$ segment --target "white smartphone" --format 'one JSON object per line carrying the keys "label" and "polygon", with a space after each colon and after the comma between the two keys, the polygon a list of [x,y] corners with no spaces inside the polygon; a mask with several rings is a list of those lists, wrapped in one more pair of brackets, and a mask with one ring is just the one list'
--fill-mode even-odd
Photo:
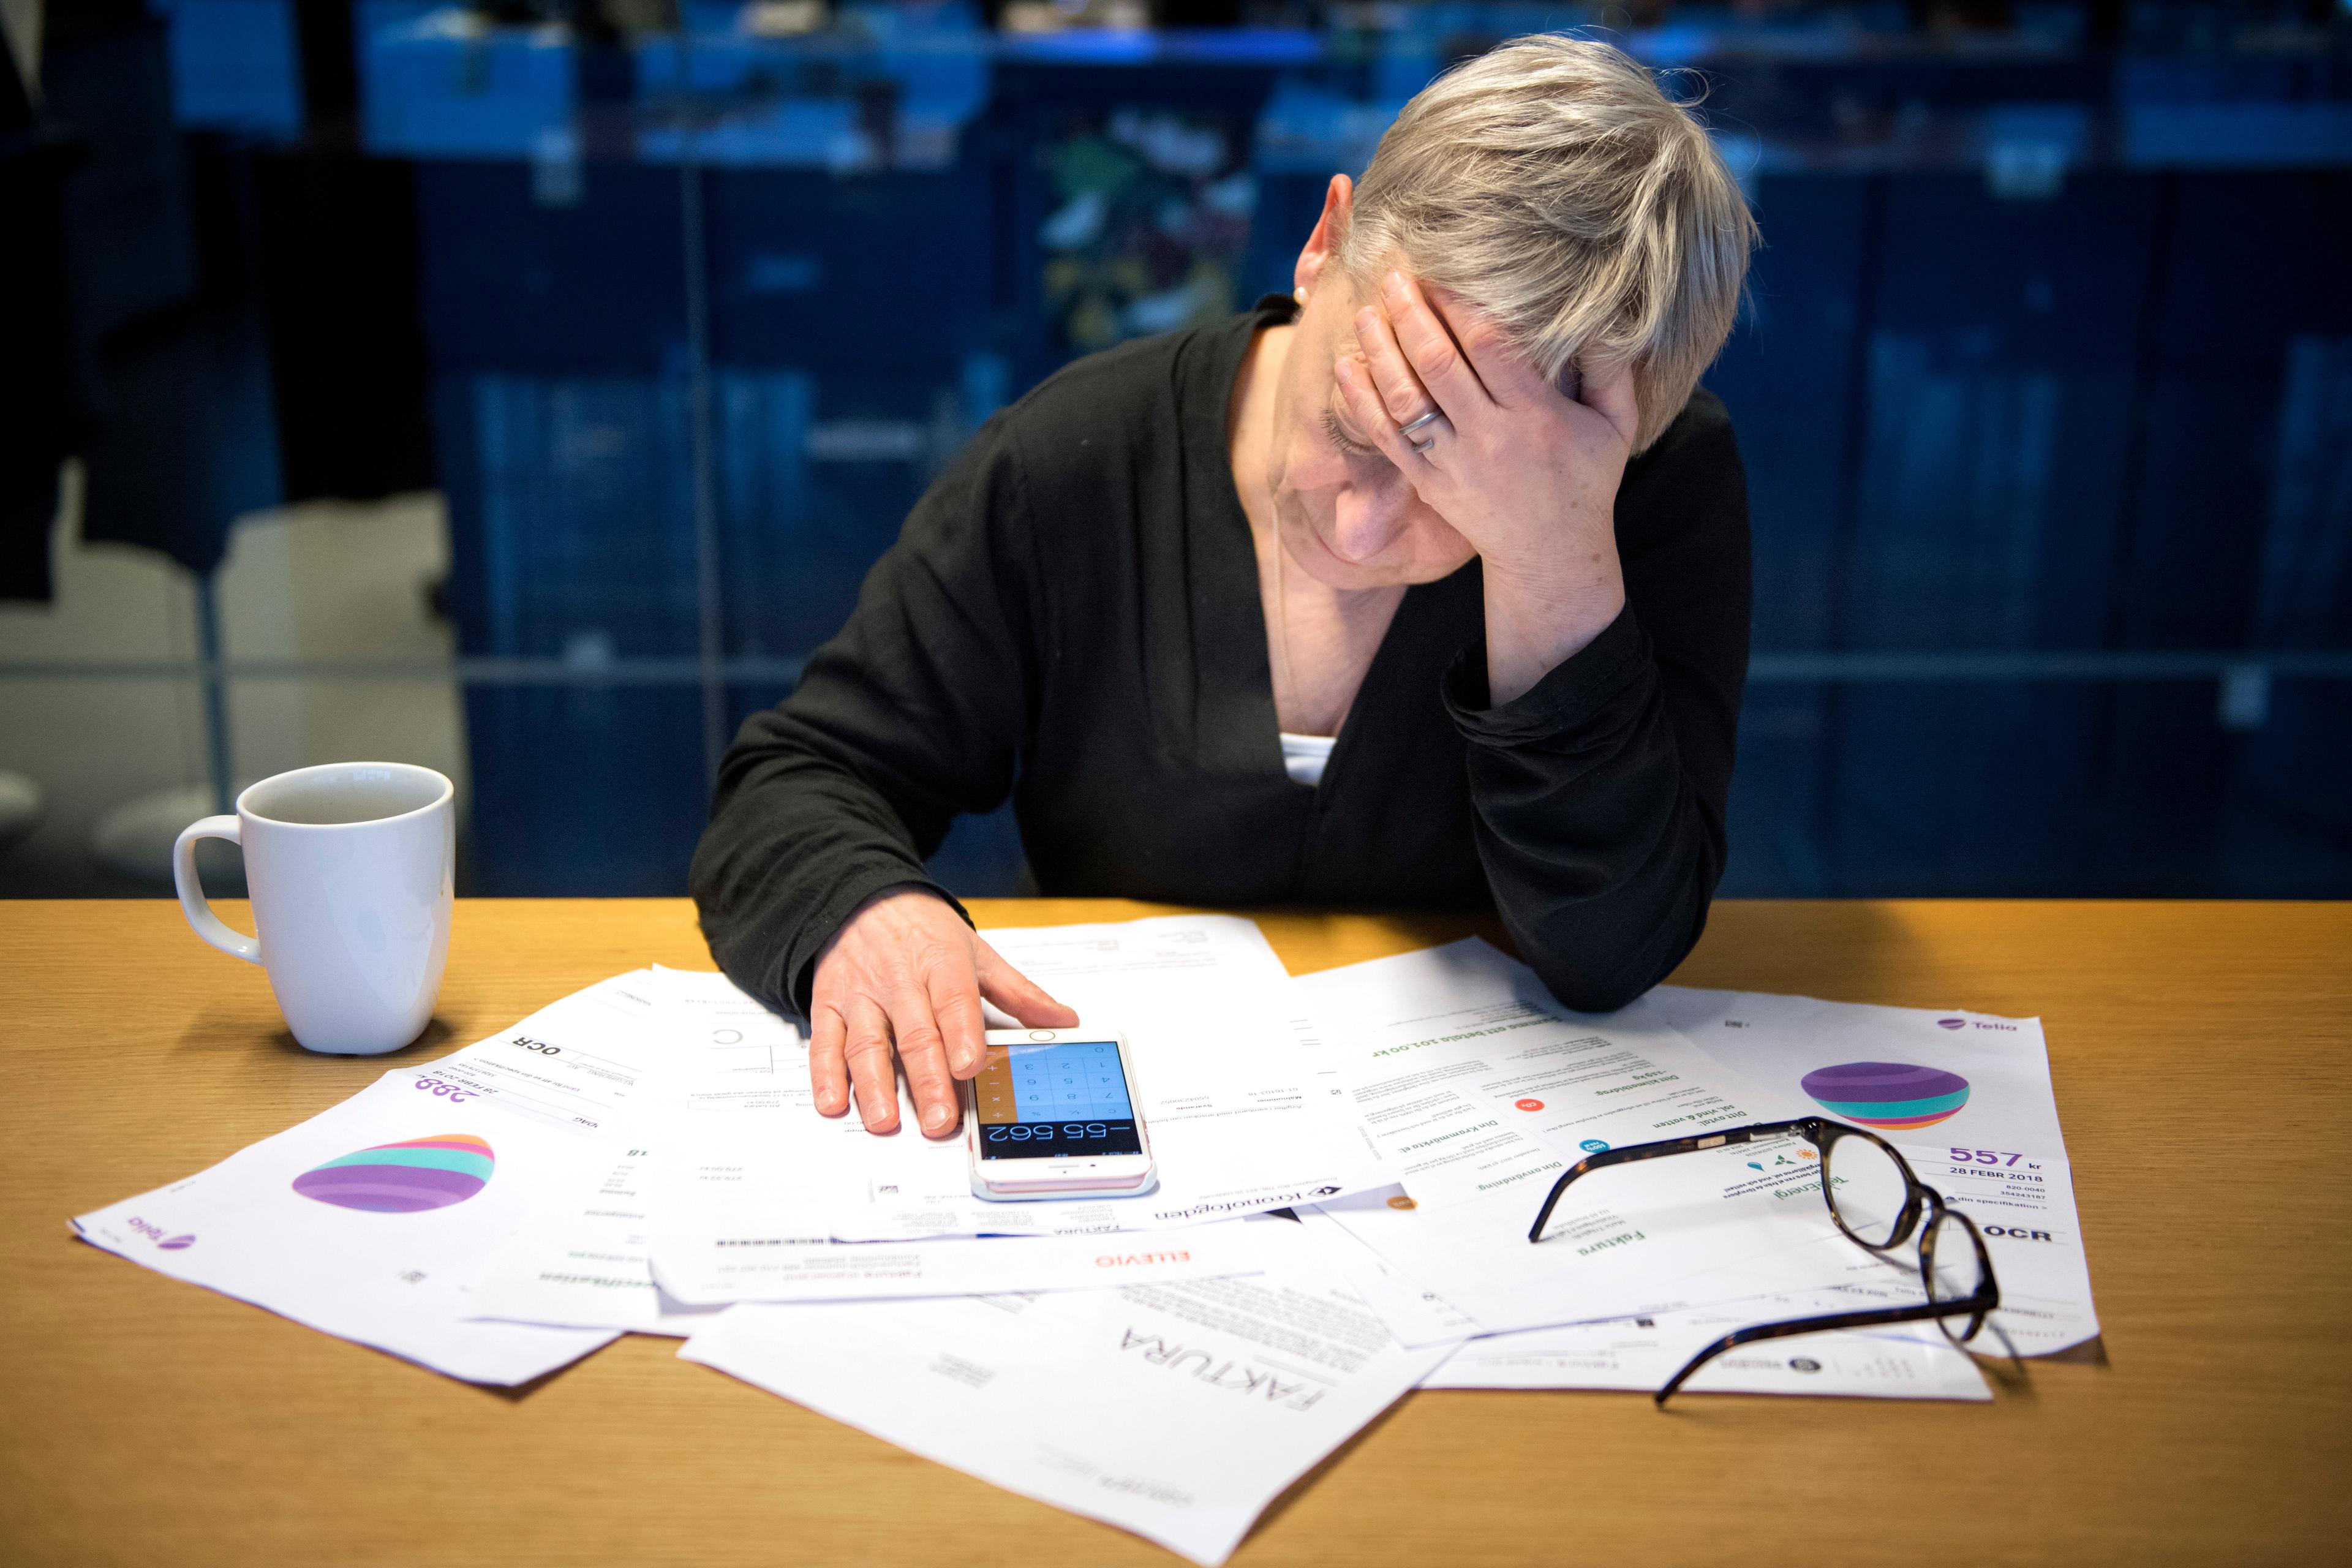
{"label": "white smartphone", "polygon": [[1156,1174],[1145,1125],[1136,1108],[1135,1080],[1126,1040],[1115,1032],[1081,1028],[1070,1030],[990,1030],[982,1068],[966,1086],[971,1109],[965,1127],[972,1191],[981,1198],[998,1201],[1141,1194],[1155,1185]]}

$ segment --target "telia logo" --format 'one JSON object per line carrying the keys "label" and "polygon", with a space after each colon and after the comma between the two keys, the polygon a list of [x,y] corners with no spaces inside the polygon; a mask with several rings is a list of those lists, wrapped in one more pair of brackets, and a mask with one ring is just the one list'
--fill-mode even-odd
{"label": "telia logo", "polygon": [[1937,1019],[1938,1026],[1948,1030],[1958,1030],[1966,1027],[1966,1019],[1952,1017]]}
{"label": "telia logo", "polygon": [[193,1245],[196,1238],[193,1233],[166,1237],[162,1227],[135,1216],[130,1216],[125,1222],[131,1229],[152,1241],[162,1250],[183,1250]]}

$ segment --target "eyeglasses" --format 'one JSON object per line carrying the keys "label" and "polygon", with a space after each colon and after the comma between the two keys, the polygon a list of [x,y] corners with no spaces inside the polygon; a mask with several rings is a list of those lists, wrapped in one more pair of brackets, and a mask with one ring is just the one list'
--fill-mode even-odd
{"label": "eyeglasses", "polygon": [[1746,1343],[1820,1331],[1935,1320],[1956,1346],[1968,1350],[2000,1304],[1999,1289],[1984,1242],[1973,1222],[1919,1180],[1895,1147],[1866,1131],[1812,1116],[1597,1152],[1569,1169],[1552,1186],[1530,1230],[1528,1240],[1538,1245],[1560,1197],[1577,1179],[1604,1167],[1795,1135],[1820,1151],[1820,1186],[1833,1220],[1843,1234],[1875,1255],[1886,1256],[1917,1237],[1920,1271],[1928,1300],[1914,1305],[1820,1315],[1754,1325],[1726,1335],[1695,1354],[1653,1398],[1661,1406],[1698,1370],[1716,1357]]}

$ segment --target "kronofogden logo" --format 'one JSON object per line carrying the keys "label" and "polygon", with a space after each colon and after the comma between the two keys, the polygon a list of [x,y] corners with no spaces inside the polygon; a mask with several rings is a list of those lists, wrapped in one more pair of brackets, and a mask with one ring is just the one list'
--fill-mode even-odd
{"label": "kronofogden logo", "polygon": [[1201,1215],[1285,1206],[1302,1202],[1314,1202],[1339,1194],[1342,1189],[1337,1185],[1324,1185],[1310,1189],[1300,1189],[1289,1193],[1253,1198],[1211,1202],[1176,1209],[1154,1211],[1152,1217],[1159,1220],[1184,1219]]}

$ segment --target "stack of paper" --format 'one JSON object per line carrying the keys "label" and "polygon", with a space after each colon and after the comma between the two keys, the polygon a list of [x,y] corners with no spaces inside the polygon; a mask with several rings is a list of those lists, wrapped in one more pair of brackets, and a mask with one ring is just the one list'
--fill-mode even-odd
{"label": "stack of paper", "polygon": [[1131,1286],[1093,1292],[906,1302],[889,1307],[739,1308],[689,1341],[681,1353],[1003,1487],[1137,1531],[1202,1563],[1221,1563],[1279,1492],[1414,1385],[1446,1357],[1451,1346],[1404,1349],[1353,1295],[1311,1267],[1284,1265],[1250,1278]]}
{"label": "stack of paper", "polygon": [[1801,1111],[1871,1126],[1899,1148],[1920,1178],[1969,1215],[1987,1239],[2004,1300],[1997,1322],[2021,1355],[2046,1354],[2085,1343],[2099,1333],[2041,1022],[1955,1010],[1925,1010],[1832,1003],[1802,997],[1660,986],[1648,1001],[1713,1059],[1773,1087]]}
{"label": "stack of paper", "polygon": [[[650,969],[614,977],[425,1068],[395,1069],[352,1100],[183,1182],[74,1221],[84,1238],[131,1259],[473,1382],[528,1382],[629,1331],[685,1337],[682,1354],[1021,1493],[1135,1531],[1202,1563],[1220,1563],[1280,1491],[1412,1387],[1655,1389],[1698,1348],[1743,1324],[1920,1299],[1916,1266],[1874,1258],[1834,1231],[1801,1148],[1768,1142],[1615,1168],[1578,1183],[1538,1247],[1527,1230],[1556,1175],[1588,1151],[1816,1111],[1905,1126],[1887,1134],[1988,1232],[2005,1291],[2001,1327],[2029,1354],[2096,1335],[2039,1026],[2024,1021],[1667,988],[1606,1019],[1560,1010],[1525,967],[1475,941],[1291,980],[1251,921],[1176,916],[1124,924],[991,932],[1001,952],[1097,1026],[1126,1034],[1161,1179],[1143,1196],[996,1205],[971,1196],[961,1142],[871,1133],[813,1109],[804,1036],[714,974]],[[1712,1362],[1691,1391],[1986,1400],[1975,1364],[1930,1324],[1765,1342]],[[1926,1084],[1932,1105],[1884,1099]]]}
{"label": "stack of paper", "polygon": [[181,1182],[73,1220],[82,1238],[140,1263],[470,1381],[512,1385],[541,1376],[610,1342],[612,1331],[478,1321],[472,1287],[491,1258],[596,1165],[606,1129],[619,1121],[656,1057],[656,1005],[640,971],[608,980],[530,1016],[513,1027],[421,1068],[394,1068],[352,1100]]}

